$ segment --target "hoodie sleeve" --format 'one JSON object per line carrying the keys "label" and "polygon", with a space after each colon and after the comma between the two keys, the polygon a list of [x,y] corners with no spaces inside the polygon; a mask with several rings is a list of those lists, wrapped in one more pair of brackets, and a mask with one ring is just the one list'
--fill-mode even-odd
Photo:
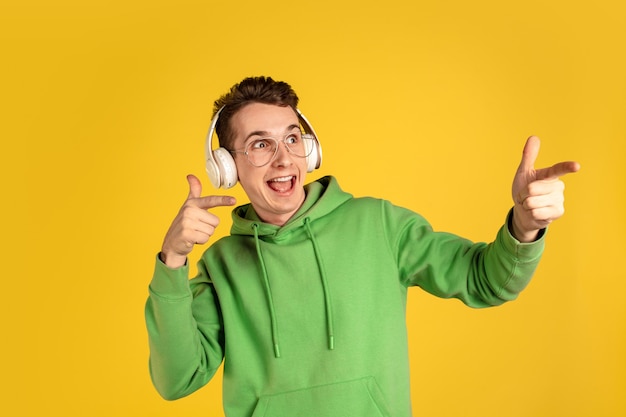
{"label": "hoodie sleeve", "polygon": [[[405,210],[399,217],[400,222],[395,224],[396,229],[393,235],[392,249],[396,254],[401,279],[406,286],[418,286],[430,293],[442,298],[457,298],[469,306],[477,308],[496,306],[515,299],[530,281],[541,257],[545,242],[545,231],[541,232],[538,239],[531,243],[521,243],[512,236],[508,227],[512,214],[512,209],[508,214],[506,224],[499,229],[493,242],[489,243],[476,243],[452,234],[433,231],[430,225],[421,216]],[[394,224],[386,214],[388,226]],[[397,211],[397,207],[387,208],[392,211]]]}
{"label": "hoodie sleeve", "polygon": [[224,341],[221,316],[216,294],[202,261],[198,265],[199,276],[192,281],[188,279],[189,269],[187,265],[174,269],[168,267],[157,258],[154,274],[149,287],[149,297],[146,304],[145,314],[150,350],[149,368],[153,384],[162,397],[168,400],[174,400],[190,394],[205,385],[213,376],[222,362]]}

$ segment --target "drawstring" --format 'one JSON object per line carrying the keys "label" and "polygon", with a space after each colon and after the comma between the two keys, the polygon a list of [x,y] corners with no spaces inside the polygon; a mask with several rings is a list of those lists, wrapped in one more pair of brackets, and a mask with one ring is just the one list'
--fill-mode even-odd
{"label": "drawstring", "polygon": [[261,266],[263,277],[264,285],[269,306],[272,332],[272,339],[275,357],[280,359],[280,348],[278,338],[278,328],[273,300],[267,271],[260,247],[258,231],[258,224],[253,224],[256,249]]}
{"label": "drawstring", "polygon": [[[334,350],[334,331],[332,306],[328,282],[319,247],[312,232],[310,224],[310,218],[305,218],[304,223],[308,236],[312,243],[321,278],[325,302],[325,307],[328,345],[328,349]],[[280,349],[278,333],[278,327],[273,299],[266,266],[261,251],[258,231],[259,225],[255,223],[252,226],[254,231],[254,235],[257,254],[262,270],[263,282],[268,302],[271,322],[272,340],[275,358],[280,358]]]}
{"label": "drawstring", "polygon": [[304,222],[308,235],[312,242],[321,277],[322,285],[325,298],[325,305],[327,325],[328,349],[333,350],[334,348],[334,335],[333,320],[332,307],[329,288],[325,271],[320,251],[310,226],[310,218],[306,217]]}

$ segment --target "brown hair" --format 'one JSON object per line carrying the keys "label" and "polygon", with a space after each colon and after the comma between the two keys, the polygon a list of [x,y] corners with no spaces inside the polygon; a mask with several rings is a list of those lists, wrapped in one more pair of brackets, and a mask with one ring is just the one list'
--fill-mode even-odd
{"label": "brown hair", "polygon": [[270,77],[261,76],[246,78],[232,87],[229,92],[225,94],[214,102],[213,116],[222,108],[216,127],[216,132],[221,147],[229,149],[234,139],[232,126],[230,126],[230,120],[236,112],[248,104],[253,103],[260,103],[284,106],[289,106],[296,110],[299,100],[295,92],[288,83],[280,81],[275,81]]}

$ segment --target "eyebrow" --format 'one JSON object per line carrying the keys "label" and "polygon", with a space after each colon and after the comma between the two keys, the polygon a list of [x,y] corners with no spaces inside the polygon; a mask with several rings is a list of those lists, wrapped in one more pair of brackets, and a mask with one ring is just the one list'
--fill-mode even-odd
{"label": "eyebrow", "polygon": [[[271,137],[270,132],[264,131],[254,131],[249,134],[248,134],[244,140],[244,143],[248,141],[251,137],[256,136],[267,137]],[[300,129],[300,126],[296,124],[292,124],[287,127],[285,131],[287,133],[289,133],[295,129]]]}

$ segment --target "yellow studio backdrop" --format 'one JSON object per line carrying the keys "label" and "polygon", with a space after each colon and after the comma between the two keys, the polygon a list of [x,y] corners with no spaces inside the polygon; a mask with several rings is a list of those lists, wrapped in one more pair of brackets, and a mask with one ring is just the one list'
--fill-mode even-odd
{"label": "yellow studio backdrop", "polygon": [[[492,310],[470,310],[457,301],[438,300],[416,288],[410,292],[408,318],[415,416],[597,417],[626,415],[626,276],[622,263],[625,254],[626,156],[626,8],[621,1],[574,2],[570,1],[316,1],[123,1],[23,0],[0,5],[1,87],[2,275],[3,279],[0,414],[7,416],[221,416],[221,376],[190,397],[174,402],[163,401],[149,383],[148,352],[143,310],[155,257],[167,228],[188,193],[185,175],[192,172],[202,178],[206,193],[214,193],[204,173],[203,146],[213,100],[246,75],[267,75],[290,82],[301,97],[301,108],[316,128],[324,149],[324,164],[309,179],[333,173],[348,192],[385,198],[423,214],[436,228],[477,240],[492,240],[511,205],[510,186],[526,137],[534,133],[543,139],[537,166],[547,166],[562,160],[579,160],[582,171],[566,177],[566,215],[550,227],[544,258],[531,284],[517,301]],[[215,211],[223,220],[218,236],[228,233],[231,217],[226,209]],[[246,198],[238,186],[232,192],[243,204]],[[195,263],[203,248],[197,248],[191,261]]]}

